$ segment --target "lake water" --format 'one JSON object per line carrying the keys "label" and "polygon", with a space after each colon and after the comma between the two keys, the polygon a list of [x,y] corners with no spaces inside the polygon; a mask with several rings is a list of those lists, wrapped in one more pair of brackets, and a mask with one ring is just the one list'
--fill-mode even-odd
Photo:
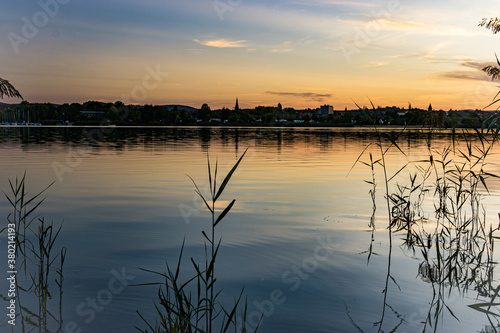
{"label": "lake water", "polygon": [[[202,230],[210,231],[210,215],[197,195],[189,174],[205,193],[208,185],[207,155],[213,167],[218,160],[218,184],[247,148],[247,153],[220,200],[219,212],[234,198],[237,203],[215,231],[222,241],[216,264],[217,288],[223,288],[219,301],[229,305],[243,288],[248,304],[249,329],[262,317],[259,332],[407,332],[484,332],[499,324],[499,306],[491,306],[489,314],[472,305],[491,301],[499,284],[495,265],[498,249],[480,251],[480,242],[461,252],[453,259],[453,247],[445,249],[447,235],[441,233],[441,260],[425,257],[423,253],[431,253],[435,246],[410,248],[404,245],[406,230],[389,234],[384,192],[383,169],[375,168],[377,209],[370,227],[373,208],[370,192],[371,169],[355,160],[368,147],[360,161],[368,162],[370,151],[375,159],[381,154],[377,147],[378,135],[371,129],[269,128],[138,128],[0,127],[1,189],[10,194],[9,181],[26,174],[26,186],[31,196],[55,182],[45,193],[46,199],[36,212],[40,216],[62,228],[54,246],[54,254],[63,247],[67,247],[62,299],[55,281],[56,261],[48,282],[51,293],[48,324],[55,333],[61,318],[64,332],[135,332],[134,326],[147,329],[136,310],[154,324],[158,286],[133,286],[162,279],[141,269],[165,272],[167,263],[175,267],[181,246],[185,242],[182,275],[188,276],[193,273],[190,257],[202,263],[204,256]],[[442,131],[427,135],[417,130],[408,130],[396,141],[404,154],[393,146],[385,156],[389,178],[407,163],[429,159],[429,152],[441,151],[452,144],[452,132]],[[483,199],[484,213],[479,214],[487,229],[498,226],[500,187],[498,180],[492,179]],[[22,313],[33,320],[39,304],[36,292],[19,291]],[[423,214],[429,221],[417,225],[421,236],[436,228],[433,200],[422,203]],[[434,272],[443,262],[449,266],[447,271],[460,271],[455,280],[436,281]],[[485,171],[500,174],[499,148],[495,146],[489,155]],[[7,234],[5,230],[0,237],[2,276],[7,274]],[[412,163],[391,181],[392,185],[409,183],[409,174],[418,170]],[[0,287],[3,311],[7,313],[9,284],[3,277]],[[11,208],[6,198],[0,201],[3,228]],[[17,257],[19,285],[29,286]],[[9,318],[2,313],[0,332],[10,331]],[[18,316],[14,332],[23,332]],[[25,332],[37,326],[25,320]],[[383,147],[389,147],[391,141],[383,138]],[[36,262],[28,262],[28,271],[36,266]],[[399,130],[387,130],[395,136]]]}

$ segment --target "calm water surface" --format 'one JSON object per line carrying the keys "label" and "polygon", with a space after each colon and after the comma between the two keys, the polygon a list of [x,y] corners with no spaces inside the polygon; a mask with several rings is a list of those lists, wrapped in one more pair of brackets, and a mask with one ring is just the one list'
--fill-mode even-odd
{"label": "calm water surface", "polygon": [[[221,199],[221,208],[235,198],[237,202],[218,230],[222,242],[216,273],[222,292],[221,301],[229,305],[244,286],[248,304],[250,325],[264,314],[259,332],[376,332],[382,319],[382,331],[411,332],[478,332],[498,325],[498,318],[468,306],[492,300],[477,284],[452,286],[448,284],[439,285],[419,270],[424,260],[420,247],[409,249],[403,245],[405,232],[393,234],[391,248],[387,228],[387,212],[384,208],[382,169],[377,169],[377,209],[374,229],[369,226],[373,208],[370,192],[371,169],[359,163],[351,170],[361,152],[369,146],[362,160],[368,162],[369,152],[376,153],[377,134],[366,129],[183,128],[111,128],[104,132],[90,128],[24,128],[2,127],[0,131],[1,190],[9,194],[9,181],[26,172],[28,192],[35,194],[54,181],[37,213],[57,225],[64,224],[55,247],[67,247],[61,312],[64,332],[135,332],[134,326],[146,328],[136,311],[153,321],[157,287],[131,286],[160,280],[139,268],[163,272],[167,261],[174,265],[184,239],[185,243],[184,274],[192,274],[189,258],[203,259],[203,230],[209,230],[209,215],[194,191],[190,175],[205,192],[207,183],[207,154],[213,165],[218,159],[219,175],[226,173],[248,147],[248,152]],[[386,155],[390,176],[408,162],[428,158],[430,150],[441,150],[452,143],[449,132],[434,133],[429,141],[419,131],[410,131],[397,140],[406,157],[393,147]],[[500,184],[494,181],[489,186],[490,194],[483,199],[487,224],[498,225]],[[25,292],[21,295],[24,313],[38,312],[37,297]],[[50,310],[59,319],[59,294],[53,276],[49,282],[53,289]],[[500,174],[498,149],[493,149],[486,171]],[[1,236],[2,276],[6,275],[7,239],[4,231]],[[415,167],[410,166],[393,180],[405,184]],[[8,283],[2,278],[0,289],[4,310],[7,305]],[[0,203],[3,226],[11,209],[5,198]],[[493,289],[499,284],[497,269],[493,267],[487,280]],[[10,331],[6,316],[2,314],[0,331]],[[498,307],[493,306],[489,311],[499,315]],[[24,331],[17,324],[14,332]],[[491,262],[499,255],[495,249]],[[425,212],[431,220],[434,214]]]}

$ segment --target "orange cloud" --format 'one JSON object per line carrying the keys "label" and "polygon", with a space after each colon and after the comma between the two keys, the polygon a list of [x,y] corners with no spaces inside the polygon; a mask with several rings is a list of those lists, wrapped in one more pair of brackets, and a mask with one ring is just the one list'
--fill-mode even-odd
{"label": "orange cloud", "polygon": [[201,41],[197,39],[194,39],[195,42],[201,45],[212,47],[221,48],[238,48],[247,47],[246,42],[245,40],[229,40],[222,38],[221,39],[209,40],[205,41]]}
{"label": "orange cloud", "polygon": [[336,97],[332,94],[321,94],[310,92],[303,92],[299,93],[295,92],[283,92],[271,91],[267,91],[266,94],[282,96],[289,96],[303,98],[308,98],[315,101],[322,102],[323,102],[324,98],[334,98]]}

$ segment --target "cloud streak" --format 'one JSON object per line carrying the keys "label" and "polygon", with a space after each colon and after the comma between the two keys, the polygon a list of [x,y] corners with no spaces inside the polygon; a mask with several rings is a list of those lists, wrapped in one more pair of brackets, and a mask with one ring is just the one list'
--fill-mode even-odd
{"label": "cloud streak", "polygon": [[456,70],[458,71],[439,72],[432,76],[433,79],[450,80],[448,79],[457,80],[470,80],[487,81],[491,81],[491,80],[486,74],[482,74],[474,71]]}
{"label": "cloud streak", "polygon": [[372,8],[376,6],[376,5],[370,2],[359,2],[353,1],[331,0],[316,0],[312,1],[295,1],[291,3],[304,6],[324,6],[331,5],[336,6],[357,7],[365,7]]}
{"label": "cloud streak", "polygon": [[246,42],[248,41],[244,40],[230,40],[222,38],[218,39],[202,41],[201,41],[197,39],[194,39],[195,42],[201,45],[210,47],[221,48],[240,48],[247,47]]}
{"label": "cloud streak", "polygon": [[293,50],[291,43],[291,42],[288,41],[283,43],[276,48],[270,50],[271,53],[285,53],[292,52]]}
{"label": "cloud streak", "polygon": [[333,98],[336,96],[332,94],[321,94],[310,92],[284,92],[272,91],[268,91],[265,93],[271,95],[284,96],[301,98],[305,98],[320,102],[323,102],[325,98]]}
{"label": "cloud streak", "polygon": [[496,66],[498,65],[494,62],[477,62],[471,59],[463,59],[461,63],[462,66],[476,69],[482,71],[485,67],[490,66]]}
{"label": "cloud streak", "polygon": [[369,68],[384,67],[389,65],[389,63],[387,62],[378,62],[372,61],[365,65],[365,67]]}
{"label": "cloud streak", "polygon": [[465,67],[470,68],[475,70],[463,70],[447,71],[439,72],[432,76],[432,78],[437,79],[443,79],[450,80],[448,79],[459,80],[472,80],[487,81],[491,81],[491,78],[487,74],[482,71],[482,69],[490,65],[496,65],[492,62],[478,62],[468,58],[460,60],[459,65]]}

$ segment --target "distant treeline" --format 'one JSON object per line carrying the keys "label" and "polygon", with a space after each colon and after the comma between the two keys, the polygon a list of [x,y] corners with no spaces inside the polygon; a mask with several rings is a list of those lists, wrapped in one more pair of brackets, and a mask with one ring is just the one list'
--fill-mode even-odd
{"label": "distant treeline", "polygon": [[171,105],[167,106],[157,105],[126,105],[122,102],[108,103],[91,101],[81,104],[77,103],[57,105],[48,103],[31,103],[24,101],[17,105],[12,105],[0,111],[0,122],[27,122],[51,125],[62,123],[71,123],[76,125],[210,125],[256,126],[332,126],[391,125],[418,125],[441,128],[460,127],[479,127],[484,119],[494,114],[490,111],[471,110],[465,111],[434,111],[431,106],[426,110],[416,108],[380,107],[375,109],[333,110],[323,114],[320,109],[297,110],[293,108],[282,108],[281,103],[276,106],[258,106],[253,109],[238,109],[233,110],[226,108],[212,110],[207,104],[203,104],[200,109]]}

